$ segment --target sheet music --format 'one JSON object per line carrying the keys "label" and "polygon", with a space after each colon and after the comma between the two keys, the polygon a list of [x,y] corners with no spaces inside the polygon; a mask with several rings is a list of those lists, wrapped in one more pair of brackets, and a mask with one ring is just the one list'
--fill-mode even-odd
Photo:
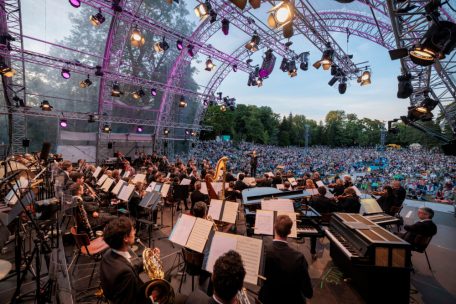
{"label": "sheet music", "polygon": [[223,187],[222,182],[212,182],[212,185],[214,190],[217,195],[218,195],[220,191],[221,191]]}
{"label": "sheet music", "polygon": [[246,274],[244,281],[256,285],[258,282],[258,275],[261,258],[262,248],[262,240],[258,239],[241,236],[238,236],[237,239],[236,251],[241,255],[245,270]]}
{"label": "sheet music", "polygon": [[326,191],[325,197],[330,198],[328,199],[334,198],[334,197],[333,193],[330,192],[328,188],[327,189],[327,193]]}
{"label": "sheet music", "polygon": [[184,246],[187,244],[188,239],[196,220],[196,217],[191,216],[184,214],[182,214],[177,221],[169,237],[169,240],[174,243]]}
{"label": "sheet music", "polygon": [[210,215],[213,220],[220,220],[221,216],[221,212],[223,204],[223,202],[222,200],[212,199],[209,206],[208,215],[209,217]]}
{"label": "sheet music", "polygon": [[96,179],[101,172],[102,169],[99,165],[94,172],[93,175]]}
{"label": "sheet music", "polygon": [[125,171],[124,175],[123,173],[123,178],[128,178],[130,175],[130,171]]}
{"label": "sheet music", "polygon": [[163,197],[167,197],[169,189],[170,189],[170,184],[163,184],[163,186],[161,188],[160,192],[162,196]]}
{"label": "sheet music", "polygon": [[254,234],[273,235],[274,215],[274,211],[256,209],[256,213],[255,220]]}
{"label": "sheet music", "polygon": [[243,181],[245,181],[243,182],[249,186],[251,186],[256,185],[256,181],[254,177],[245,177]]}
{"label": "sheet music", "polygon": [[127,202],[129,201],[132,194],[135,188],[135,185],[129,184],[128,186],[122,187],[122,188],[118,196],[118,200],[119,199],[123,201]]}
{"label": "sheet music", "polygon": [[293,201],[289,199],[264,199],[262,200],[261,201],[261,208],[262,210],[281,211],[294,212],[294,210]]}
{"label": "sheet music", "polygon": [[316,183],[318,187],[324,186],[323,187],[325,186],[322,181],[317,181]]}
{"label": "sheet music", "polygon": [[167,175],[166,174],[166,179],[169,179],[171,174],[169,171]]}
{"label": "sheet music", "polygon": [[108,177],[106,174],[103,174],[99,180],[97,181],[97,185],[100,186],[103,184]]}
{"label": "sheet music", "polygon": [[281,190],[285,189],[284,185],[282,184],[276,184],[276,188],[279,190]]}
{"label": "sheet music", "polygon": [[208,195],[208,192],[207,185],[204,181],[202,182],[201,183],[201,193]]}
{"label": "sheet music", "polygon": [[[239,207],[239,203],[232,202],[228,201],[225,201],[225,204],[223,212],[221,219],[222,222],[231,223],[231,224],[235,224]],[[212,206],[212,201],[214,200],[211,200],[211,204]]]}
{"label": "sheet music", "polygon": [[297,238],[297,230],[296,213],[294,212],[290,212],[278,211],[277,214],[277,216],[282,215],[288,215],[292,221],[293,223],[293,225],[291,229],[291,233],[290,233],[289,237]]}
{"label": "sheet music", "polygon": [[103,184],[101,188],[104,192],[108,192],[110,188],[114,182],[114,180],[110,178],[107,178]]}
{"label": "sheet music", "polygon": [[136,174],[133,178],[133,183],[140,182],[144,182],[146,178],[146,175],[144,174]]}
{"label": "sheet music", "polygon": [[306,189],[307,192],[311,194],[309,195],[317,195],[319,194],[317,189]]}
{"label": "sheet music", "polygon": [[210,249],[206,265],[206,270],[212,273],[215,262],[219,257],[230,250],[236,250],[237,239],[236,235],[220,232],[216,231],[214,235],[212,240]]}
{"label": "sheet music", "polygon": [[292,186],[296,186],[298,184],[295,178],[293,176],[292,178],[288,178],[288,180]]}
{"label": "sheet music", "polygon": [[148,192],[152,192],[154,190],[156,183],[157,182],[151,182],[148,187],[147,187],[145,191]]}
{"label": "sheet music", "polygon": [[126,183],[125,181],[121,180],[119,180],[119,181],[112,190],[111,192],[115,195],[117,196],[119,193],[121,189]]}
{"label": "sheet music", "polygon": [[382,213],[383,211],[378,203],[375,199],[371,198],[369,199],[361,199],[360,202],[361,203],[360,214],[365,214]]}
{"label": "sheet music", "polygon": [[156,183],[153,190],[159,192],[160,192],[161,188],[162,190],[163,183]]}
{"label": "sheet music", "polygon": [[191,232],[187,242],[186,247],[196,251],[202,253],[204,249],[206,243],[213,226],[213,222],[200,218],[196,218],[196,221]]}
{"label": "sheet music", "polygon": [[185,178],[179,183],[181,184],[179,185],[186,186],[190,185],[191,181],[190,179]]}

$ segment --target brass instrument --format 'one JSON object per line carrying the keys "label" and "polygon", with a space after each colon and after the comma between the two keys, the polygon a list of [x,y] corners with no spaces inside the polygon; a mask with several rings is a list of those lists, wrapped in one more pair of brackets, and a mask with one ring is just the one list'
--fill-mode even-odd
{"label": "brass instrument", "polygon": [[250,301],[248,297],[246,288],[244,286],[242,289],[238,291],[236,299],[238,304],[250,304]]}
{"label": "brass instrument", "polygon": [[207,220],[212,222],[213,224],[213,229],[214,231],[218,231],[218,227],[214,220],[213,219],[209,214],[206,218]]}
{"label": "brass instrument", "polygon": [[143,260],[144,270],[149,278],[152,280],[157,279],[164,279],[164,275],[165,276],[162,263],[160,259],[160,251],[156,248],[152,249],[145,246],[139,238],[136,241],[144,247],[144,250],[142,254]]}
{"label": "brass instrument", "polygon": [[101,204],[101,199],[97,194],[95,190],[88,184],[84,182],[84,186],[93,198],[96,199],[99,204]]}
{"label": "brass instrument", "polygon": [[90,239],[94,239],[95,237],[94,233],[89,222],[87,213],[83,205],[83,201],[78,199],[77,205],[80,213],[81,215],[81,219],[85,228],[89,231],[89,235]]}

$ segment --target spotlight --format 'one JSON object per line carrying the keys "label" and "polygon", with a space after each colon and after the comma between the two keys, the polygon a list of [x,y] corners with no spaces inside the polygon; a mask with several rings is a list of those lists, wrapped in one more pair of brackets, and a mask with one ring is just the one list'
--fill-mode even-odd
{"label": "spotlight", "polygon": [[111,94],[111,96],[115,97],[119,97],[124,94],[123,93],[120,89],[120,86],[115,82],[112,87]]}
{"label": "spotlight", "polygon": [[163,132],[166,137],[169,133],[169,129],[168,128],[164,128]]}
{"label": "spotlight", "polygon": [[61,128],[66,128],[68,127],[68,123],[66,119],[60,119],[60,120],[59,124]]}
{"label": "spotlight", "polygon": [[198,136],[197,135],[197,132],[194,130],[191,131],[191,136],[194,137]]}
{"label": "spotlight", "polygon": [[137,126],[136,129],[137,134],[138,133],[142,133],[144,130],[142,126]]}
{"label": "spotlight", "polygon": [[211,18],[210,17],[210,22],[211,24],[215,22],[216,22],[217,18],[217,14],[214,10],[210,10],[209,14]]}
{"label": "spotlight", "polygon": [[344,77],[341,81],[338,86],[338,90],[340,94],[344,94],[346,91],[347,87],[346,78]]}
{"label": "spotlight", "polygon": [[185,130],[185,134],[186,136],[190,135],[191,131],[192,130],[186,129]]}
{"label": "spotlight", "polygon": [[247,3],[247,0],[230,0],[230,2],[234,4],[237,7],[242,10],[244,10],[245,7]]}
{"label": "spotlight", "polygon": [[216,66],[212,61],[210,57],[209,57],[206,62],[206,64],[205,62],[206,66],[205,70],[208,71],[212,71],[212,69]]}
{"label": "spotlight", "polygon": [[88,123],[93,123],[97,120],[95,120],[95,115],[91,114],[90,114],[88,119]]}
{"label": "spotlight", "polygon": [[69,0],[70,5],[71,5],[76,8],[79,8],[81,4],[81,1],[79,0]]}
{"label": "spotlight", "polygon": [[261,0],[249,0],[249,2],[252,8],[255,9],[259,8],[261,5]]}
{"label": "spotlight", "polygon": [[309,62],[309,52],[304,52],[299,55],[301,61],[300,65],[300,69],[306,71],[308,70]]}
{"label": "spotlight", "polygon": [[225,34],[223,35],[228,35],[229,33],[229,27],[230,23],[228,19],[224,18],[224,20],[223,18],[221,22],[222,24],[222,32]]}
{"label": "spotlight", "polygon": [[190,57],[194,57],[194,50],[193,52],[194,46],[192,45],[188,45],[188,51],[187,49],[188,54]]}
{"label": "spotlight", "polygon": [[105,133],[110,133],[112,129],[111,128],[109,124],[105,123],[102,129],[102,132]]}
{"label": "spotlight", "polygon": [[408,74],[404,75],[398,76],[398,88],[397,97],[403,99],[409,98],[412,95],[413,91],[413,87],[411,81],[411,74]]}
{"label": "spotlight", "polygon": [[249,51],[254,52],[258,50],[258,46],[260,42],[260,38],[257,33],[256,31],[255,31],[251,39],[245,46]]}
{"label": "spotlight", "polygon": [[79,85],[81,89],[82,88],[86,88],[90,86],[91,84],[92,86],[92,80],[91,82],[90,77],[88,74],[86,79],[81,81]]}
{"label": "spotlight", "polygon": [[276,6],[267,12],[270,13],[268,19],[268,25],[272,28],[281,28],[293,21],[294,15],[294,11],[295,9],[292,3],[287,1],[283,1]]}
{"label": "spotlight", "polygon": [[52,107],[53,108],[47,100],[43,100],[40,105],[40,108],[44,111],[52,111]]}
{"label": "spotlight", "polygon": [[288,73],[290,77],[294,77],[297,76],[297,69],[296,65],[295,60],[292,60],[288,62]]}
{"label": "spotlight", "polygon": [[145,43],[145,39],[144,37],[137,27],[138,26],[135,26],[132,31],[130,38],[131,45],[135,47],[140,47],[144,45]]}
{"label": "spotlight", "polygon": [[120,0],[113,0],[112,3],[112,8],[115,12],[119,13],[123,11],[122,7],[120,5]]}
{"label": "spotlight", "polygon": [[319,69],[322,65],[324,70],[329,70],[332,64],[333,54],[334,56],[334,51],[331,47],[329,43],[327,45],[327,49],[323,52],[321,60],[318,61],[313,64],[313,66],[317,69]]}
{"label": "spotlight", "polygon": [[438,104],[439,102],[430,98],[427,95],[420,104],[417,109],[418,110],[425,113],[425,112],[429,112],[433,111]]}
{"label": "spotlight", "polygon": [[102,70],[102,67],[100,66],[96,66],[95,76],[97,76],[102,77],[104,74]]}
{"label": "spotlight", "polygon": [[274,68],[275,64],[276,58],[271,49],[270,49],[265,52],[262,65],[259,71],[259,77],[264,78],[268,77],[272,72]]}
{"label": "spotlight", "polygon": [[361,76],[358,77],[358,82],[359,82],[361,86],[363,86],[371,84],[371,72],[367,70],[363,72]]}
{"label": "spotlight", "polygon": [[237,68],[238,69],[236,64],[235,63],[232,67],[233,72],[237,72]]}
{"label": "spotlight", "polygon": [[280,68],[283,72],[287,72],[288,70],[288,59],[284,57],[282,60],[281,65],[280,63]]}
{"label": "spotlight", "polygon": [[10,67],[5,64],[6,63],[1,62],[0,65],[0,73],[1,75],[9,78],[13,77],[16,73],[16,71]]}
{"label": "spotlight", "polygon": [[187,107],[187,102],[184,97],[185,96],[181,96],[179,102],[179,108],[183,108]]}
{"label": "spotlight", "polygon": [[428,121],[432,120],[433,116],[433,113],[425,109],[418,106],[412,106],[408,108],[408,113],[407,118],[412,121],[416,121],[419,120],[424,121]]}
{"label": "spotlight", "polygon": [[61,72],[61,76],[65,79],[69,79],[71,78],[71,74],[69,70],[66,68],[62,68]]}
{"label": "spotlight", "polygon": [[211,6],[209,2],[207,0],[205,3],[201,3],[194,8],[195,14],[200,18],[200,22],[201,21],[208,17],[211,10]]}
{"label": "spotlight", "polygon": [[99,9],[99,12],[97,14],[93,15],[91,15],[89,19],[93,26],[99,26],[104,23],[106,19],[103,15],[101,11],[101,9]]}
{"label": "spotlight", "polygon": [[151,89],[151,94],[152,96],[156,96],[157,94],[157,90],[154,88]]}
{"label": "spotlight", "polygon": [[181,40],[177,40],[176,42],[176,46],[179,51],[180,51],[182,50],[184,46],[183,45],[183,41]]}
{"label": "spotlight", "polygon": [[132,93],[133,98],[137,100],[141,98],[145,95],[145,93],[141,87],[139,90]]}
{"label": "spotlight", "polygon": [[263,84],[263,79],[262,78],[258,78],[256,81],[256,85],[259,87],[261,87]]}
{"label": "spotlight", "polygon": [[223,103],[221,106],[220,104],[220,109],[222,112],[226,112],[227,109],[225,105]]}
{"label": "spotlight", "polygon": [[169,45],[166,41],[164,37],[163,40],[160,42],[156,42],[154,45],[154,50],[158,53],[163,53],[169,49]]}

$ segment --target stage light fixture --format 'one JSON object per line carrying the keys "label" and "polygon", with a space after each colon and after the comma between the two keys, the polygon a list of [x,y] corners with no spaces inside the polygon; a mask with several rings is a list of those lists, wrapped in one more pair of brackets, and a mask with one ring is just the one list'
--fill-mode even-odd
{"label": "stage light fixture", "polygon": [[157,94],[157,90],[154,88],[151,89],[151,94],[152,96],[156,96]]}
{"label": "stage light fixture", "polygon": [[194,137],[198,136],[197,135],[197,132],[194,130],[191,131],[191,136]]}
{"label": "stage light fixture", "polygon": [[438,104],[439,102],[436,100],[429,98],[431,97],[426,96],[417,108],[417,110],[423,113],[425,113],[433,111]]}
{"label": "stage light fixture", "polygon": [[154,50],[158,53],[163,53],[169,49],[169,45],[166,41],[164,37],[163,36],[163,40],[154,44]]}
{"label": "stage light fixture", "polygon": [[89,19],[92,25],[97,27],[104,23],[106,19],[102,13],[100,8],[99,11],[97,14],[93,15],[91,15]]}
{"label": "stage light fixture", "polygon": [[81,81],[79,85],[81,89],[82,88],[86,88],[92,85],[92,80],[91,82],[90,77],[88,74],[86,79]]}
{"label": "stage light fixture", "polygon": [[144,95],[145,97],[145,93],[143,89],[141,87],[139,90],[132,93],[133,98],[137,100],[143,97]]}
{"label": "stage light fixture", "polygon": [[223,18],[221,22],[222,24],[222,32],[225,34],[223,35],[228,35],[229,33],[229,27],[230,23],[228,19],[224,18],[224,20]]}
{"label": "stage light fixture", "polygon": [[257,33],[256,31],[255,31],[251,39],[245,46],[249,51],[254,52],[258,50],[258,46],[260,42],[260,38]]}
{"label": "stage light fixture", "polygon": [[225,105],[223,103],[221,106],[220,104],[220,109],[222,112],[226,112],[227,109]]}
{"label": "stage light fixture", "polygon": [[406,75],[402,75],[398,76],[398,88],[397,97],[403,99],[409,98],[413,93],[413,87],[411,81],[411,74],[404,74]]}
{"label": "stage light fixture", "polygon": [[76,8],[79,8],[81,5],[81,1],[79,0],[69,0],[70,5],[71,5]]}
{"label": "stage light fixture", "polygon": [[340,82],[338,86],[338,90],[340,94],[345,94],[345,93],[347,89],[347,85],[346,80],[348,80],[344,77]]}
{"label": "stage light fixture", "polygon": [[292,60],[288,62],[288,74],[290,77],[294,77],[297,76],[297,69],[296,65],[295,60]]}
{"label": "stage light fixture", "polygon": [[247,1],[248,0],[230,0],[231,4],[232,3],[237,7],[242,10],[246,7]]}
{"label": "stage light fixture", "polygon": [[184,48],[183,41],[181,40],[177,40],[176,42],[176,46],[179,51],[180,51]]}
{"label": "stage light fixture", "polygon": [[257,78],[256,83],[257,86],[260,87],[263,85],[263,79],[261,78]]}
{"label": "stage light fixture", "polygon": [[259,77],[261,78],[265,78],[269,76],[272,72],[274,68],[276,59],[276,57],[271,49],[268,49],[265,53],[263,58],[263,62],[261,67],[259,71]]}
{"label": "stage light fixture", "polygon": [[185,96],[181,96],[179,102],[179,108],[183,108],[187,107],[187,102],[184,97]]}
{"label": "stage light fixture", "polygon": [[91,114],[90,114],[88,119],[88,123],[92,123],[96,122],[95,117],[95,115]]}
{"label": "stage light fixture", "polygon": [[105,123],[103,126],[102,131],[104,133],[110,133],[112,130],[109,124]]}
{"label": "stage light fixture", "polygon": [[209,58],[207,59],[205,64],[206,66],[205,70],[208,71],[212,71],[212,69],[216,66],[211,59],[211,57],[207,57]]}
{"label": "stage light fixture", "polygon": [[123,93],[120,89],[120,86],[116,83],[118,82],[116,82],[112,85],[111,96],[115,97],[119,97],[124,94]]}
{"label": "stage light fixture", "polygon": [[330,69],[333,62],[333,59],[334,51],[331,46],[330,43],[327,43],[325,51],[323,52],[321,60],[318,61],[313,64],[313,66],[317,69],[319,69],[322,65],[324,70],[328,70]]}
{"label": "stage light fixture", "polygon": [[47,100],[43,100],[40,105],[41,110],[46,111],[52,111],[52,107],[53,108]]}
{"label": "stage light fixture", "polygon": [[201,3],[197,5],[194,9],[195,13],[200,20],[201,21],[208,17],[211,10],[211,6],[209,2],[207,0],[205,3]]}
{"label": "stage light fixture", "polygon": [[138,133],[142,133],[144,130],[145,129],[141,126],[137,126],[136,128],[136,132]]}
{"label": "stage light fixture", "polygon": [[233,72],[237,72],[238,67],[237,66],[235,63],[232,67]]}
{"label": "stage light fixture", "polygon": [[120,1],[122,0],[113,0],[112,3],[112,8],[115,12],[119,13],[123,11],[122,7],[120,5]]}
{"label": "stage light fixture", "polygon": [[0,73],[1,75],[9,78],[13,77],[16,73],[16,71],[10,67],[8,66],[3,62],[1,62],[0,65]]}
{"label": "stage light fixture", "polygon": [[144,45],[145,43],[145,39],[144,37],[137,27],[135,25],[131,33],[130,39],[131,45],[138,48]]}
{"label": "stage light fixture", "polygon": [[282,60],[281,64],[280,65],[280,69],[284,72],[288,72],[288,59],[284,57]]}
{"label": "stage light fixture", "polygon": [[68,123],[66,119],[60,119],[59,124],[61,128],[66,128],[68,127]]}
{"label": "stage light fixture", "polygon": [[102,70],[102,67],[100,66],[96,66],[95,76],[102,77],[104,74]]}
{"label": "stage light fixture", "polygon": [[300,54],[299,57],[301,61],[300,65],[300,69],[306,71],[308,70],[309,62],[309,52],[304,52]]}
{"label": "stage light fixture", "polygon": [[261,0],[249,0],[249,2],[252,8],[255,9],[259,8],[261,5]]}
{"label": "stage light fixture", "polygon": [[291,23],[294,17],[294,11],[295,9],[293,3],[292,3],[288,1],[283,1],[267,12],[269,13],[268,20],[268,25],[272,28],[281,28],[290,23]]}
{"label": "stage light fixture", "polygon": [[194,46],[192,45],[188,45],[187,49],[188,49],[187,51],[189,56],[192,57],[194,57],[194,53],[193,49],[194,51]]}
{"label": "stage light fixture", "polygon": [[210,10],[209,14],[210,16],[210,22],[211,24],[217,21],[217,14],[214,10]]}
{"label": "stage light fixture", "polygon": [[191,134],[191,130],[187,129],[185,129],[185,136],[189,136]]}
{"label": "stage light fixture", "polygon": [[365,70],[361,75],[360,77],[359,75],[358,82],[359,82],[361,86],[363,86],[371,84],[371,72],[367,70]]}
{"label": "stage light fixture", "polygon": [[65,79],[69,79],[71,78],[71,74],[69,70],[70,69],[64,68],[62,68],[61,72],[61,76]]}
{"label": "stage light fixture", "polygon": [[169,129],[168,128],[164,128],[163,132],[166,137],[169,133]]}

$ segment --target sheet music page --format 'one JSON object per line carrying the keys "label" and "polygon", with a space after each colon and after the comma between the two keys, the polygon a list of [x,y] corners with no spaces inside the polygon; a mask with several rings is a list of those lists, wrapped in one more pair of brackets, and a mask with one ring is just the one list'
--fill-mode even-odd
{"label": "sheet music page", "polygon": [[325,186],[322,181],[317,181],[316,183],[318,187],[324,186],[323,187]]}
{"label": "sheet music page", "polygon": [[100,173],[102,169],[99,165],[94,172],[93,175],[96,179]]}
{"label": "sheet music page", "polygon": [[208,192],[207,185],[204,181],[202,182],[201,183],[201,193],[208,195]]}
{"label": "sheet music page", "polygon": [[144,174],[136,174],[133,178],[133,183],[140,182],[144,182],[146,178],[146,175]]}
{"label": "sheet music page", "polygon": [[121,189],[126,183],[125,181],[121,180],[119,180],[119,181],[115,186],[111,192],[115,195],[117,196],[119,193]]}
{"label": "sheet music page", "polygon": [[169,179],[171,174],[169,171],[167,175],[166,174],[166,179]]}
{"label": "sheet music page", "polygon": [[243,181],[245,181],[243,182],[249,186],[252,186],[256,185],[256,181],[254,177],[245,177]]}
{"label": "sheet music page", "polygon": [[262,200],[261,201],[261,208],[262,210],[281,211],[294,212],[294,210],[293,201],[289,199],[264,199]]}
{"label": "sheet music page", "polygon": [[163,184],[163,186],[161,188],[160,192],[162,196],[163,197],[167,197],[168,193],[169,190],[171,185],[169,184]]}
{"label": "sheet music page", "polygon": [[327,193],[326,191],[325,197],[330,198],[330,199],[333,198],[334,198],[334,197],[333,193],[330,192],[328,188],[327,189]]}
{"label": "sheet music page", "polygon": [[367,214],[378,213],[382,213],[383,211],[378,203],[375,199],[371,198],[369,199],[361,199],[360,201],[361,203],[360,214]]}
{"label": "sheet music page", "polygon": [[145,191],[148,192],[152,192],[155,188],[156,182],[151,182],[148,187],[147,187]]}
{"label": "sheet music page", "polygon": [[222,200],[212,199],[210,203],[208,213],[207,215],[212,217],[213,220],[220,220],[221,218],[221,212],[223,204],[223,202]]}
{"label": "sheet music page", "polygon": [[254,234],[273,235],[274,215],[274,211],[256,209],[256,213],[255,220]]}
{"label": "sheet music page", "polygon": [[212,185],[214,190],[217,195],[218,195],[220,191],[221,191],[223,187],[222,182],[212,182]]}
{"label": "sheet music page", "polygon": [[122,187],[122,188],[118,196],[118,200],[119,199],[123,201],[127,202],[129,201],[132,194],[135,188],[135,185],[129,184],[128,186]]}
{"label": "sheet music page", "polygon": [[97,181],[97,185],[100,186],[103,184],[108,177],[106,174],[103,174],[99,180]]}
{"label": "sheet music page", "polygon": [[246,274],[244,281],[256,285],[258,282],[258,275],[261,258],[262,246],[262,240],[258,239],[241,236],[238,236],[236,251],[241,255],[245,270]]}
{"label": "sheet music page", "polygon": [[306,189],[307,192],[311,194],[309,195],[317,195],[318,194],[318,190],[316,189]]}
{"label": "sheet music page", "polygon": [[108,192],[110,188],[114,182],[114,180],[110,178],[107,178],[103,184],[101,188],[104,192]]}
{"label": "sheet music page", "polygon": [[361,196],[362,194],[359,189],[355,186],[352,186],[352,187],[355,191],[358,196]]}
{"label": "sheet music page", "polygon": [[174,243],[178,244],[182,246],[185,246],[188,240],[190,234],[197,218],[195,217],[184,214],[182,214],[176,222],[172,231],[169,237],[169,240]]}
{"label": "sheet music page", "polygon": [[296,183],[296,179],[293,177],[289,178],[288,179],[288,180],[291,184]]}
{"label": "sheet music page", "polygon": [[186,186],[184,185],[190,185],[191,181],[190,179],[184,178],[180,183],[180,185]]}
{"label": "sheet music page", "polygon": [[[232,202],[228,201],[225,201],[225,204],[223,212],[221,219],[222,222],[231,223],[231,224],[235,224],[239,207],[239,203]],[[212,204],[212,199],[211,201],[211,206]]]}
{"label": "sheet music page", "polygon": [[277,214],[277,216],[282,215],[288,215],[292,221],[293,223],[293,225],[291,229],[291,233],[290,233],[289,237],[297,238],[297,228],[296,213],[294,212],[290,212],[278,211]]}
{"label": "sheet music page", "polygon": [[212,240],[206,265],[206,270],[212,273],[215,262],[219,257],[230,250],[236,250],[237,239],[236,235],[220,232],[216,231],[214,235]]}
{"label": "sheet music page", "polygon": [[213,226],[213,222],[200,218],[196,218],[196,221],[191,232],[187,242],[186,247],[196,251],[202,253],[204,249],[206,243]]}
{"label": "sheet music page", "polygon": [[284,189],[284,185],[282,184],[276,184],[276,188],[279,190],[283,190]]}
{"label": "sheet music page", "polygon": [[125,171],[124,176],[123,174],[123,178],[128,178],[130,175],[130,171]]}

